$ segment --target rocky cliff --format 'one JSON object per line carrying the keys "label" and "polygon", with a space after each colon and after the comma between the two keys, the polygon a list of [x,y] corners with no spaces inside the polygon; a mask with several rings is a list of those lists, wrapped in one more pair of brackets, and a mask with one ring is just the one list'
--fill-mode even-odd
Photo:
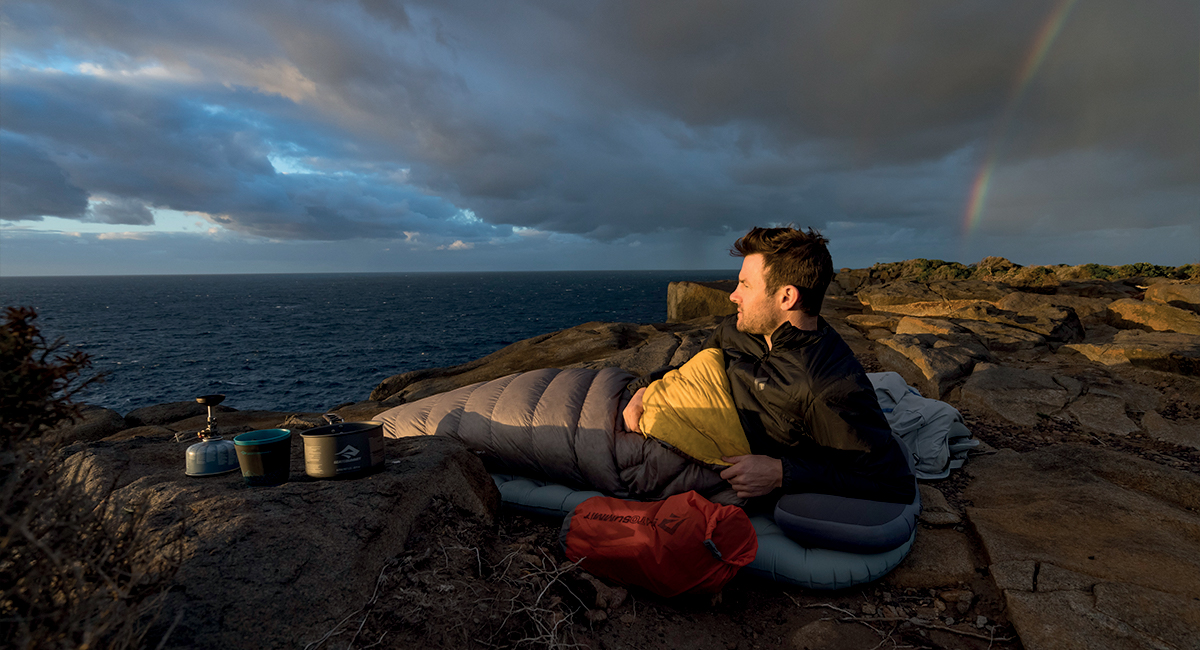
{"label": "rocky cliff", "polygon": [[[774,585],[747,584],[746,624],[727,635],[721,622],[680,622],[679,635],[699,625],[712,637],[696,648],[736,647],[742,637],[769,633],[797,647],[838,647],[864,642],[862,622],[935,647],[1116,648],[1197,648],[1200,631],[1200,278],[1196,267],[1019,267],[997,257],[969,267],[920,259],[839,273],[827,296],[823,314],[871,371],[895,370],[925,395],[942,398],[960,409],[983,449],[950,478],[921,486],[925,509],[913,553],[884,583],[846,595],[837,605]],[[159,525],[186,530],[181,576],[169,604],[189,613],[175,637],[179,645],[239,646],[227,630],[247,625],[238,608],[274,612],[295,595],[307,618],[282,626],[261,625],[251,647],[310,643],[368,597],[387,556],[417,552],[431,526],[425,512],[455,513],[476,528],[495,525],[495,495],[477,459],[448,448],[388,447],[400,462],[369,482],[298,481],[269,491],[244,488],[236,476],[198,480],[182,477],[182,446],[170,442],[177,431],[197,431],[205,418],[184,405],[165,405],[125,415],[94,408],[76,428],[77,444],[74,461]],[[346,420],[365,420],[390,406],[506,374],[544,367],[621,367],[637,374],[690,359],[730,305],[726,285],[675,283],[668,289],[670,322],[659,324],[591,323],[522,341],[463,366],[404,373],[381,382],[366,401],[337,409]],[[593,590],[585,625],[604,645],[623,644],[653,622]],[[229,432],[281,426],[299,430],[318,424],[317,414],[231,411],[218,415]],[[822,620],[805,607],[756,614],[779,590],[794,603],[839,608],[841,622]],[[264,585],[269,595],[228,585],[248,580]],[[660,602],[656,621],[670,620],[670,605]],[[271,571],[252,565],[255,557],[271,557]]]}

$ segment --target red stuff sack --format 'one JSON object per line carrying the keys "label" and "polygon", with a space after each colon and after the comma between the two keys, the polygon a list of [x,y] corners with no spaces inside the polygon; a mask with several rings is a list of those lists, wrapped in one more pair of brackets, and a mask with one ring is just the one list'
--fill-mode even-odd
{"label": "red stuff sack", "polygon": [[744,566],[754,560],[758,546],[756,533],[747,515],[739,507],[714,504],[693,491],[654,502],[633,502],[610,497],[592,497],[581,503],[565,517],[559,540],[568,558],[593,575],[623,584],[640,586],[666,597],[687,593],[716,593]]}

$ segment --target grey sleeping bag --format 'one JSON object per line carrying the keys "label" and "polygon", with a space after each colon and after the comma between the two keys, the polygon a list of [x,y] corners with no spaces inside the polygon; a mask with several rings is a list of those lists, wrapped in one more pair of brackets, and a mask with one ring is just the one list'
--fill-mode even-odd
{"label": "grey sleeping bag", "polygon": [[683,456],[659,441],[625,430],[622,414],[624,387],[634,376],[615,367],[601,370],[575,369],[544,369],[511,375],[432,396],[385,411],[375,419],[383,421],[386,436],[442,435],[452,437],[482,454],[490,471],[524,476],[559,483],[577,489],[597,490],[621,498],[653,500],[692,490],[721,503],[742,503],[719,475],[719,471]]}

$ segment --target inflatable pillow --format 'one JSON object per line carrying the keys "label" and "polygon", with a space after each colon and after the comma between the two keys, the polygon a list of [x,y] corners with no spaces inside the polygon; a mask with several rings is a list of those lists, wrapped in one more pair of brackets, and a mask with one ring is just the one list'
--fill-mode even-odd
{"label": "inflatable pillow", "polygon": [[662,379],[649,384],[643,396],[644,411],[639,422],[643,435],[657,439],[699,462],[711,465],[730,466],[721,458],[751,454],[750,448],[739,419],[724,366],[723,353],[716,348],[703,349],[680,368],[670,371]]}
{"label": "inflatable pillow", "polygon": [[887,503],[823,494],[803,493],[782,496],[777,503],[773,519],[788,537],[808,548],[824,548],[860,554],[882,553],[897,548],[912,538],[921,506],[918,494],[910,504]]}
{"label": "inflatable pillow", "polygon": [[[788,537],[806,547],[827,549],[862,554],[884,553],[910,542],[914,539],[921,506],[919,490],[915,490],[912,503],[901,504],[814,493],[806,493],[785,495],[778,500],[774,512],[774,521]],[[914,469],[913,454],[906,454],[910,471]],[[903,448],[903,440],[893,431],[893,436]]]}

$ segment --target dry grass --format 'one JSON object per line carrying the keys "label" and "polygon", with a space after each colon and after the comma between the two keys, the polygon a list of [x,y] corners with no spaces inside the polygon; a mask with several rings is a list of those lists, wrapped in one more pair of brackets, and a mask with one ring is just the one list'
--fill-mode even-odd
{"label": "dry grass", "polygon": [[[479,527],[455,523],[436,524],[408,545],[415,550],[393,558],[381,569],[371,598],[344,616],[338,624],[304,650],[332,648],[411,647],[436,648],[586,648],[576,634],[585,631],[607,601],[597,605],[597,595],[590,578],[572,562],[558,562],[551,551],[530,538],[497,545],[494,535],[480,533]],[[462,519],[448,512],[430,517],[429,521],[456,522]]]}
{"label": "dry grass", "polygon": [[86,494],[78,465],[68,467],[53,426],[79,412],[69,399],[80,386],[74,383],[88,364],[86,356],[58,354],[63,342],[46,343],[32,322],[36,315],[32,310],[10,309],[0,334],[0,359],[5,369],[0,456],[0,506],[0,643],[9,648],[135,648],[150,645],[146,635],[160,610],[167,580],[177,566],[177,544],[161,538],[150,539],[143,532],[140,507],[116,506],[110,498],[112,487]]}
{"label": "dry grass", "polygon": [[162,585],[176,564],[156,547],[162,544],[143,537],[139,508],[114,508],[107,502],[96,504],[84,494],[78,470],[57,464],[55,451],[30,444],[11,455],[0,501],[4,504],[3,529],[0,547],[0,637],[8,648],[135,648],[147,645],[146,632],[157,616],[165,592]]}

